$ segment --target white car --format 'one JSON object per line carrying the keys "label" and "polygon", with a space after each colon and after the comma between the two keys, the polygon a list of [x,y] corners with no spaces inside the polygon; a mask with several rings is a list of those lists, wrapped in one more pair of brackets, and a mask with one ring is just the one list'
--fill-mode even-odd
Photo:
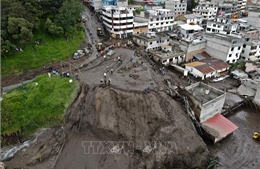
{"label": "white car", "polygon": [[107,54],[109,56],[111,56],[116,53],[115,52],[114,50],[110,50]]}

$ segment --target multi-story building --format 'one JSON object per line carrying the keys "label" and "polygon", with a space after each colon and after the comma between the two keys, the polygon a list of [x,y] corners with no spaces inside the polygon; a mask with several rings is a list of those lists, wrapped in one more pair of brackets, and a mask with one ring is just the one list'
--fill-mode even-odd
{"label": "multi-story building", "polygon": [[247,4],[247,0],[237,0],[237,10],[239,11],[243,11],[241,12],[245,11],[246,6]]}
{"label": "multi-story building", "polygon": [[146,20],[148,23],[148,31],[152,31],[159,32],[168,31],[173,29],[174,15],[174,11],[170,9],[155,9],[157,10],[153,10],[141,11],[140,14],[135,16],[135,20]]}
{"label": "multi-story building", "polygon": [[260,60],[260,40],[256,40],[255,38],[255,40],[250,38],[246,38],[241,55],[241,59],[248,61],[248,60],[252,61],[256,61]]}
{"label": "multi-story building", "polygon": [[188,24],[196,24],[201,25],[203,20],[201,15],[197,14],[187,14],[185,15],[180,15],[175,18],[176,21],[182,21]]}
{"label": "multi-story building", "polygon": [[187,0],[165,0],[165,8],[167,9],[171,9],[175,11],[175,16],[186,14],[187,6]]}
{"label": "multi-story building", "polygon": [[193,13],[202,15],[204,20],[214,20],[215,18],[216,15],[217,17],[218,6],[216,4],[212,4],[208,2],[204,2],[206,3],[202,3],[197,6],[193,9]]}
{"label": "multi-story building", "polygon": [[238,128],[237,126],[220,114],[224,105],[226,94],[226,93],[218,89],[201,82],[199,82],[186,87],[185,86],[185,91],[183,92],[187,97],[191,103],[191,109],[193,110],[196,117],[199,121],[200,122],[202,127],[210,137],[215,144],[217,142],[229,135]]}
{"label": "multi-story building", "polygon": [[138,34],[133,35],[133,39],[135,43],[141,46],[143,46],[146,51],[160,49],[161,47],[162,46],[169,45],[170,40],[169,36],[165,33],[161,33],[150,32],[146,33]]}
{"label": "multi-story building", "polygon": [[229,14],[233,13],[237,11],[237,2],[235,1],[224,1],[224,2],[219,4],[218,7],[218,14],[222,16],[225,14]]}
{"label": "multi-story building", "polygon": [[249,9],[247,21],[248,24],[252,25],[257,29],[260,31],[260,8],[251,8],[253,9]]}
{"label": "multi-story building", "polygon": [[201,36],[202,32],[203,32],[203,28],[202,27],[198,25],[182,24],[181,26],[180,24],[178,31],[179,31],[179,35],[186,39],[190,39],[191,40],[196,38],[200,36]]}
{"label": "multi-story building", "polygon": [[243,44],[244,40],[241,38],[235,37],[232,35],[225,35],[217,33],[213,33],[215,34],[205,34],[205,37],[207,41],[206,48],[206,50],[205,51],[210,55],[214,57],[222,60],[229,63],[236,63],[239,58],[243,48]]}
{"label": "multi-story building", "polygon": [[227,34],[231,34],[235,32],[236,32],[237,28],[238,28],[238,24],[234,23],[230,23],[232,22],[226,18],[218,17],[218,18],[214,20],[216,21],[208,21],[207,24],[206,32],[209,33],[216,33]]}
{"label": "multi-story building", "polygon": [[127,37],[132,35],[133,33],[133,12],[127,8],[123,7],[118,7],[108,6],[102,8],[102,19],[107,31],[110,32],[111,36],[117,38],[127,38]]}
{"label": "multi-story building", "polygon": [[100,10],[102,7],[107,6],[117,6],[117,1],[119,0],[90,0],[89,3],[92,8],[96,11]]}

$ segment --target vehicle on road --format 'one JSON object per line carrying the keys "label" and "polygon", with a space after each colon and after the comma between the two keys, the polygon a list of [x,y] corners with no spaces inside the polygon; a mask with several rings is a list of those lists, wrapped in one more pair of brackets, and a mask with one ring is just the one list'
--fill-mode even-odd
{"label": "vehicle on road", "polygon": [[97,35],[100,36],[104,36],[104,34],[101,28],[99,27],[97,27]]}
{"label": "vehicle on road", "polygon": [[97,45],[97,49],[98,51],[102,51],[104,48],[104,47],[102,43],[98,43]]}
{"label": "vehicle on road", "polygon": [[115,50],[108,50],[110,51],[106,54],[109,56],[113,56],[111,55],[115,54]]}
{"label": "vehicle on road", "polygon": [[259,141],[260,141],[260,132],[254,132],[253,137],[253,139],[255,139]]}

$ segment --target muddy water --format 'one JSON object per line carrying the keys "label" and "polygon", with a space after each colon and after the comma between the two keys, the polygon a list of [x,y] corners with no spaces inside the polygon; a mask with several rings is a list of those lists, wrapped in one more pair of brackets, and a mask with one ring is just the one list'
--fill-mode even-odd
{"label": "muddy water", "polygon": [[260,131],[260,112],[255,112],[257,111],[244,108],[234,113],[227,116],[228,119],[238,126],[238,129],[231,135],[225,139],[218,143],[214,145],[208,143],[208,147],[211,153],[219,159],[219,164],[214,169],[224,169],[228,168],[237,169],[260,169],[260,157],[259,159],[260,151],[260,142],[253,139],[252,136],[255,131]]}

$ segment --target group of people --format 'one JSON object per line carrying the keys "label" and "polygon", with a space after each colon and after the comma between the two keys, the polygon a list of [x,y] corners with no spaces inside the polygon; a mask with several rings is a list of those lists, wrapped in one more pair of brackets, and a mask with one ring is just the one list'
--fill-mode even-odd
{"label": "group of people", "polygon": [[104,73],[104,78],[100,80],[101,85],[102,84],[109,85],[111,84],[111,78],[108,78],[107,80],[107,75],[108,74]]}

